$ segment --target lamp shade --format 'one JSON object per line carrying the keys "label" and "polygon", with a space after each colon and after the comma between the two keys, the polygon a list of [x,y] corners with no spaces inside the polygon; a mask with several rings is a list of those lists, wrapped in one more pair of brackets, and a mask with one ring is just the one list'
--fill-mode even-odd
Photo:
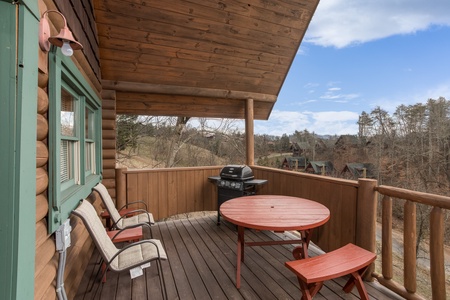
{"label": "lamp shade", "polygon": [[[83,49],[82,44],[75,40],[72,33],[68,27],[65,17],[58,11],[54,10],[47,10],[42,16],[39,27],[39,43],[42,50],[48,52],[50,49],[50,44],[54,45],[63,49],[63,55],[69,56],[73,54],[73,50],[79,50]],[[49,13],[56,13],[61,16],[64,22],[64,26],[56,36],[50,36],[50,28],[49,23],[46,17]]]}
{"label": "lamp shade", "polygon": [[53,36],[48,38],[48,41],[52,44],[58,47],[62,47],[65,41],[69,42],[69,44],[73,50],[79,50],[83,49],[83,48],[82,44],[81,44],[75,40],[71,32],[66,25],[62,28],[57,36]]}

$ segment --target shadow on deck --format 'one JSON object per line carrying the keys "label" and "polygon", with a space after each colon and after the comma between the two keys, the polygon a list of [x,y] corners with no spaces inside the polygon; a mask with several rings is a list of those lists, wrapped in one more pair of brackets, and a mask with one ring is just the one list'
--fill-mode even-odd
{"label": "shadow on deck", "polygon": [[[152,227],[153,237],[161,240],[168,255],[168,260],[162,262],[165,281],[169,299],[271,299],[301,299],[301,294],[297,278],[284,266],[284,262],[293,259],[292,254],[293,245],[282,245],[245,248],[245,262],[242,266],[241,275],[241,289],[235,288],[235,276],[237,232],[234,225],[223,220],[221,227],[216,225],[217,219],[216,214],[205,213],[205,216],[160,222]],[[108,272],[106,284],[99,286],[99,279],[94,280],[94,267],[99,258],[98,252],[95,250],[81,283],[75,299],[162,299],[155,262],[150,268],[145,269],[144,275],[131,281],[128,272],[118,273]],[[341,290],[347,281],[344,277],[336,280],[327,281],[315,299],[359,299],[356,288],[348,295]],[[296,238],[292,233],[281,234],[263,231],[245,230],[246,241],[258,241]],[[399,299],[376,283],[365,283],[370,299]],[[313,256],[323,253],[312,244],[308,255]],[[91,292],[87,291],[87,285],[95,281]]]}

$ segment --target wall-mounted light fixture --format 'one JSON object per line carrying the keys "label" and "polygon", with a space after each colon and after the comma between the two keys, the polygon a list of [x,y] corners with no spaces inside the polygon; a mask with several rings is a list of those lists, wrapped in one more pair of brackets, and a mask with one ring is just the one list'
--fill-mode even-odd
{"label": "wall-mounted light fixture", "polygon": [[[70,30],[67,26],[66,18],[59,11],[53,10],[48,10],[43,13],[39,26],[39,42],[40,48],[44,51],[48,52],[50,49],[50,44],[54,45],[61,48],[62,53],[66,56],[71,56],[74,50],[80,50],[84,48],[80,43],[75,40]],[[46,16],[52,12],[59,14],[63,19],[64,23],[64,27],[60,31],[58,35],[54,36],[50,36],[50,26]]]}

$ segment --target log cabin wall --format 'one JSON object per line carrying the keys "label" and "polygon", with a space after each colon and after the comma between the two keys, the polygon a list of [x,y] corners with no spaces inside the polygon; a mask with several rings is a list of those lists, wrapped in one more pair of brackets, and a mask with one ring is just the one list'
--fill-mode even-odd
{"label": "log cabin wall", "polygon": [[[55,287],[59,255],[56,249],[54,235],[49,235],[47,226],[48,210],[48,188],[49,184],[48,169],[49,154],[48,145],[48,134],[49,130],[48,115],[49,102],[48,91],[48,55],[39,48],[37,116],[36,167],[36,222],[35,277],[34,298],[49,300],[57,298]],[[68,25],[77,40],[81,42],[84,47],[83,51],[75,51],[72,59],[80,71],[95,91],[100,94],[101,89],[98,56],[98,42],[91,4],[89,0],[77,1],[57,1],[58,8],[52,0],[39,0],[39,8],[41,16],[46,10],[64,10],[63,14],[67,19]],[[71,221],[72,230],[71,235],[71,245],[67,250],[67,259],[64,277],[64,286],[69,299],[74,299],[80,281],[93,251],[94,245],[85,227],[78,218],[72,216]],[[57,16],[49,15],[49,21],[53,31],[62,28],[62,20]],[[100,210],[100,200],[96,194],[92,194],[90,198],[96,208]]]}
{"label": "log cabin wall", "polygon": [[116,182],[115,175],[116,153],[116,92],[111,90],[102,90],[102,144],[103,154],[102,152],[103,165],[102,182],[108,190],[109,193],[114,200],[116,197]]}

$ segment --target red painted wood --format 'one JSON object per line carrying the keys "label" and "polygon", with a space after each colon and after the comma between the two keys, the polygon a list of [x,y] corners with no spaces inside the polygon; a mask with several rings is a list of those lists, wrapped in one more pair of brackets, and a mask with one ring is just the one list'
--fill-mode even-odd
{"label": "red painted wood", "polygon": [[220,211],[223,218],[239,226],[262,230],[284,231],[293,230],[305,230],[317,227],[327,222],[330,217],[330,212],[328,208],[317,202],[301,198],[277,195],[255,195],[251,196],[242,197],[230,200],[221,205]]}
{"label": "red painted wood", "polygon": [[[106,228],[110,228],[111,226],[110,214],[109,213],[107,210],[105,210],[101,212],[100,215],[104,220],[105,218],[105,224]],[[136,209],[134,208],[125,208],[121,210],[120,209],[119,214],[122,216],[127,214]],[[130,216],[132,215],[131,213]]]}
{"label": "red painted wood", "polygon": [[[126,242],[137,241],[141,239],[142,239],[143,235],[142,227],[136,227],[134,228],[126,229],[124,230],[114,238],[113,242],[115,243],[122,242]],[[120,230],[115,230],[111,231],[107,231],[108,236],[112,239],[119,231]]]}
{"label": "red painted wood", "polygon": [[[257,242],[245,243],[244,228],[250,228],[261,230],[281,231],[296,230],[302,233],[302,240],[289,240],[290,243],[301,243],[301,247],[293,253],[294,257],[307,257],[307,251],[309,240],[310,230],[327,222],[330,217],[330,211],[323,205],[317,202],[301,198],[287,196],[273,195],[253,195],[229,200],[221,205],[220,210],[222,216],[225,220],[238,225],[237,257],[236,270],[236,287],[240,289],[240,280],[241,262],[244,262],[244,249],[245,245],[251,246],[272,245],[276,242]],[[285,241],[278,241],[279,245],[285,243]]]}
{"label": "red painted wood", "polygon": [[312,283],[319,282],[336,278],[361,270],[373,262],[376,258],[376,254],[352,244],[347,244],[347,245],[331,252],[321,255],[301,260],[286,262],[286,266],[298,276],[303,281],[307,283]]}

